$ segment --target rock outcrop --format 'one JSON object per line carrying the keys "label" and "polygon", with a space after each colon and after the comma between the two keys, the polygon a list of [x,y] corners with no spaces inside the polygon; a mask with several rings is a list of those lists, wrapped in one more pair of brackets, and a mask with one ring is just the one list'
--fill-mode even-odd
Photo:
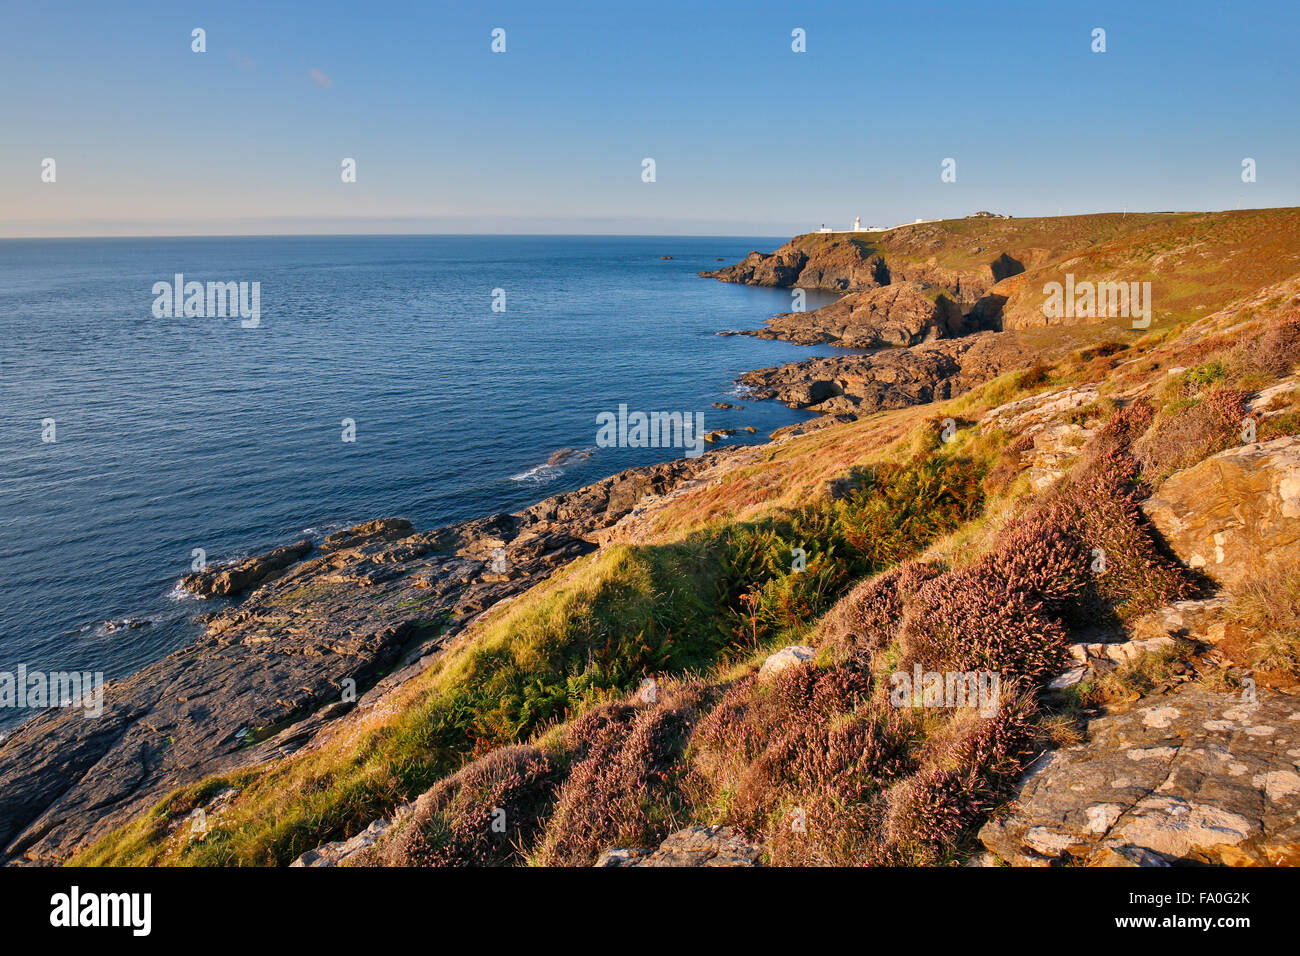
{"label": "rock outcrop", "polygon": [[389,831],[390,825],[385,821],[379,820],[373,822],[364,830],[349,839],[326,844],[304,853],[291,863],[289,867],[332,867],[345,865],[374,845]]}
{"label": "rock outcrop", "polygon": [[855,348],[879,348],[889,346],[911,346],[936,339],[950,337],[960,331],[962,323],[960,310],[950,299],[928,295],[916,283],[900,283],[848,294],[836,302],[809,312],[785,313],[767,320],[767,327],[747,334],[760,338],[779,339],[805,345],[831,344]]}
{"label": "rock outcrop", "polygon": [[[755,399],[775,398],[790,406],[824,412],[867,414],[880,410],[901,408],[950,398],[1009,369],[1025,366],[1032,360],[1032,349],[1013,336],[982,333],[955,339],[945,339],[903,349],[886,349],[864,355],[817,358],[744,373],[739,380]],[[842,396],[843,402],[827,403]]]}
{"label": "rock outcrop", "polygon": [[1300,699],[1262,690],[1256,700],[1243,699],[1242,691],[1222,692],[1190,683],[1167,695],[1146,699],[1127,712],[1103,716],[1088,722],[1086,743],[1049,753],[1027,777],[1011,814],[983,826],[979,839],[999,860],[1018,865],[1078,864],[1112,866],[1189,864],[1298,865],[1300,856]]}
{"label": "rock outcrop", "polygon": [[1065,419],[1073,413],[1090,405],[1098,399],[1098,390],[1095,383],[1034,395],[994,408],[981,417],[980,428],[996,428],[1030,440],[1033,446],[1026,453],[1031,489],[1041,491],[1064,477],[1096,430]]}
{"label": "rock outcrop", "polygon": [[248,558],[229,565],[206,569],[183,577],[181,583],[183,587],[200,597],[233,597],[243,593],[251,588],[274,579],[312,550],[313,543],[305,538],[291,545],[278,548],[267,554]]}
{"label": "rock outcrop", "polygon": [[1170,687],[1199,677],[1198,665],[1205,672],[1228,666],[1227,658],[1216,647],[1227,638],[1230,627],[1223,614],[1231,599],[1225,594],[1210,597],[1178,601],[1138,616],[1117,627],[1098,627],[1090,639],[1072,643],[1069,648],[1071,666],[1049,684],[1049,690],[1060,691],[1115,670],[1119,666],[1133,662],[1149,654],[1160,654],[1177,650],[1180,642],[1188,642],[1185,646],[1195,649],[1194,664],[1183,663],[1171,672],[1166,682]]}
{"label": "rock outcrop", "polygon": [[728,827],[695,825],[672,834],[656,848],[611,849],[602,854],[595,864],[596,867],[619,867],[638,866],[661,867],[729,867],[758,865],[762,851],[761,847],[748,841]]}
{"label": "rock outcrop", "polygon": [[387,518],[370,521],[346,530],[327,535],[322,546],[322,550],[339,550],[356,547],[371,542],[396,540],[411,533],[412,524],[406,519]]}
{"label": "rock outcrop", "polygon": [[869,243],[847,238],[830,238],[816,235],[796,237],[770,254],[752,252],[740,263],[713,271],[701,272],[701,276],[729,282],[762,286],[840,291],[864,290],[888,283],[889,277],[880,257],[874,253]]}
{"label": "rock outcrop", "polygon": [[1267,553],[1275,559],[1287,553],[1300,553],[1300,436],[1287,436],[1264,443],[1254,443],[1223,451],[1166,479],[1141,507],[1178,557],[1188,566],[1202,571],[1221,585],[1232,588],[1258,571],[1258,559]]}

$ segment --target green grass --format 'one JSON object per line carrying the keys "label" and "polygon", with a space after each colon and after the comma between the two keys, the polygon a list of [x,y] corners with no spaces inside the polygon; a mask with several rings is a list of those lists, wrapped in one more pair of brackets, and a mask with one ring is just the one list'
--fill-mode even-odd
{"label": "green grass", "polygon": [[[431,667],[385,699],[384,710],[339,720],[315,748],[269,764],[208,780],[176,792],[135,821],[110,833],[71,862],[82,864],[283,864],[310,848],[356,832],[482,754],[513,741],[553,739],[565,723],[599,703],[625,696],[645,677],[701,676],[729,681],[776,645],[800,639],[852,583],[932,546],[950,553],[954,566],[980,552],[1028,496],[1023,473],[986,502],[982,478],[1006,448],[1009,435],[973,426],[985,409],[1064,385],[1106,378],[1117,361],[1143,356],[1146,362],[1124,366],[1123,381],[1153,387],[1169,364],[1188,364],[1190,378],[1219,384],[1217,358],[1204,353],[1188,362],[1168,343],[1181,329],[1156,329],[1127,344],[1104,342],[1083,347],[1055,364],[1011,372],[947,403],[886,413],[827,428],[765,451],[759,459],[663,506],[646,522],[644,544],[617,544],[576,561],[508,604],[491,610]],[[203,840],[191,839],[182,817],[228,786],[240,792],[209,818],[211,830]],[[834,502],[823,495],[828,478],[857,474],[859,493]],[[950,443],[938,439],[944,418],[957,419],[958,430]],[[791,565],[794,547],[803,548],[808,564],[797,573]],[[1114,406],[1103,400],[1080,414],[1105,416]]]}
{"label": "green grass", "polygon": [[[983,463],[937,441],[937,427],[929,424],[912,438],[917,453],[906,462],[879,466],[861,475],[862,487],[845,500],[815,500],[804,507],[747,524],[713,523],[673,543],[612,547],[575,563],[490,617],[469,640],[403,689],[394,714],[331,741],[328,746],[261,768],[175,793],[142,820],[105,838],[75,859],[77,863],[285,864],[306,850],[356,831],[488,749],[536,737],[598,703],[625,695],[648,675],[686,674],[720,668],[809,627],[853,581],[915,552],[979,513]],[[217,786],[241,789],[203,841],[169,839],[167,825]],[[791,557],[795,546],[805,549],[808,566],[797,572]]]}

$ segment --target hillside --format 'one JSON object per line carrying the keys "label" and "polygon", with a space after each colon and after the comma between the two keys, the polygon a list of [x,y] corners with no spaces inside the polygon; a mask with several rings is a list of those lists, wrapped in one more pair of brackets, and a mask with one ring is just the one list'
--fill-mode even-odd
{"label": "hillside", "polygon": [[[937,275],[962,317],[1001,284],[993,264],[1015,258],[1034,277],[1083,261],[1098,269],[1145,263],[1183,297],[1148,331],[1113,321],[944,334],[770,372],[771,393],[827,413],[764,444],[628,473],[513,515],[427,532],[393,520],[353,529],[320,551],[264,562],[241,602],[214,619],[187,667],[161,662],[196,686],[206,661],[285,678],[273,708],[260,690],[226,703],[218,734],[168,686],[113,717],[130,731],[88,740],[51,721],[26,726],[0,749],[1,800],[24,814],[7,852],[23,862],[125,865],[634,865],[1273,864],[1300,861],[1297,698],[1300,694],[1300,274],[1293,209],[1244,213],[950,221],[859,239],[800,237],[775,258],[721,271],[733,281],[798,280],[812,267],[822,282],[916,283],[883,309],[904,329]],[[42,759],[66,795],[38,807],[49,788],[15,786]],[[979,707],[952,696],[953,678],[979,674]],[[162,754],[172,755],[167,774],[143,777]],[[510,571],[493,571],[488,554],[507,553]],[[348,677],[360,685],[353,701],[338,691]]]}
{"label": "hillside", "polygon": [[904,226],[885,232],[810,234],[796,237],[771,254],[752,253],[741,264],[702,274],[726,281],[862,293],[882,285],[910,282],[945,293],[976,314],[986,327],[1014,329],[1050,323],[1042,314],[1044,284],[1072,273],[1080,280],[1150,282],[1156,322],[1194,319],[1220,305],[1300,271],[1300,209],[1285,208],[1204,213],[1142,213],[1018,219],[972,217]]}

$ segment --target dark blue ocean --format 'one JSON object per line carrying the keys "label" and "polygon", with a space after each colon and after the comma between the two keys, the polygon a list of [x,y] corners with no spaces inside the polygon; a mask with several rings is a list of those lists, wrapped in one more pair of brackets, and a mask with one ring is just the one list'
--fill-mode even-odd
{"label": "dark blue ocean", "polygon": [[[723,412],[710,403],[735,400],[733,381],[744,370],[831,352],[742,337],[718,337],[719,330],[758,327],[764,318],[790,308],[790,293],[701,280],[695,272],[781,244],[778,238],[514,237],[292,237],[0,241],[0,672],[28,668],[102,670],[108,678],[123,676],[183,645],[198,632],[190,617],[209,606],[174,593],[196,547],[218,562],[379,516],[405,516],[423,528],[523,506],[626,468],[681,454],[657,449],[602,449],[568,470],[539,468],[557,448],[592,449],[600,411],[703,411],[706,428],[756,425],[751,442],[806,416],[769,401]],[[152,286],[177,273],[192,281],[260,281],[261,324],[250,330],[231,318],[154,318]],[[356,442],[341,441],[345,417],[356,421]],[[505,313],[491,311],[493,289],[505,290]],[[41,441],[45,419],[55,420],[54,442]],[[125,619],[151,623],[136,629],[113,627]],[[22,715],[0,712],[0,725]]]}

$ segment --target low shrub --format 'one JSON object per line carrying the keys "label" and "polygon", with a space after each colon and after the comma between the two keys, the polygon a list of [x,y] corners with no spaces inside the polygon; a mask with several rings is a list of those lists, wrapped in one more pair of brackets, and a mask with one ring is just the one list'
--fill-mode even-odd
{"label": "low shrub", "polygon": [[1103,436],[1114,440],[1120,445],[1126,447],[1142,435],[1150,425],[1154,417],[1154,409],[1146,400],[1138,398],[1119,408],[1104,424],[1101,431]]}
{"label": "low shrub", "polygon": [[541,825],[553,805],[560,769],[553,757],[533,746],[502,747],[439,782],[417,800],[405,820],[394,823],[394,830],[364,856],[362,862],[390,866],[488,866],[520,861],[537,837]]}
{"label": "low shrub", "polygon": [[993,578],[981,569],[964,569],[943,575],[925,585],[907,609],[900,629],[901,669],[907,671],[919,664],[923,671],[994,671],[1005,681],[1018,676],[1035,684],[1060,672],[1067,655],[1067,632],[1060,622],[1051,616],[1044,603],[1006,581]]}
{"label": "low shrub", "polygon": [[838,524],[848,546],[863,556],[863,562],[873,571],[881,570],[910,557],[927,544],[977,515],[984,501],[980,483],[982,476],[978,463],[958,457],[934,455],[898,465],[883,465],[873,470],[870,480],[845,500],[836,504]]}
{"label": "low shrub", "polygon": [[1068,625],[1117,615],[1124,617],[1192,595],[1196,589],[1188,575],[1160,551],[1137,504],[1142,496],[1133,459],[1114,450],[1088,456],[1077,471],[1056,486],[1040,504],[1003,532],[995,548],[968,568],[941,575],[923,586],[905,609],[899,633],[903,669],[920,664],[924,670],[994,670],[1004,679],[1021,678],[1030,686],[1058,673],[1066,658]]}
{"label": "low shrub", "polygon": [[1191,466],[1239,441],[1245,415],[1246,393],[1229,386],[1215,385],[1202,395],[1171,404],[1132,446],[1133,455],[1142,466],[1142,472],[1149,482],[1157,482],[1177,471]]}
{"label": "low shrub", "polygon": [[[850,581],[893,566],[978,514],[983,502],[981,466],[973,460],[941,454],[925,454],[901,464],[884,464],[858,475],[857,487],[843,499],[822,501],[762,525],[740,527],[729,534],[717,586],[718,604],[723,610],[721,625],[727,642],[753,647],[769,642],[783,632],[805,626],[826,610],[842,593]],[[803,566],[797,569],[793,559],[797,549],[803,553]]]}
{"label": "low shrub", "polygon": [[1300,313],[1290,313],[1277,322],[1268,326],[1262,334],[1234,350],[1230,358],[1232,365],[1242,373],[1253,373],[1265,375],[1272,379],[1282,378],[1292,373],[1300,362]]}
{"label": "low shrub", "polygon": [[882,700],[872,701],[870,677],[857,668],[845,666],[820,667],[810,663],[789,668],[767,682],[750,678],[735,685],[696,728],[691,741],[692,787],[698,806],[711,806],[716,819],[764,841],[773,862],[786,864],[811,860],[848,862],[870,836],[864,828],[869,806],[887,785],[912,768],[909,756],[917,735],[916,720],[910,711],[894,710]]}
{"label": "low shrub", "polygon": [[1074,604],[1083,592],[1088,582],[1089,558],[1084,546],[1053,513],[1038,513],[1017,521],[1002,533],[995,548],[975,565],[973,573],[1004,582],[1007,587],[1042,602],[1047,612],[1058,616]]}
{"label": "low shrub", "polygon": [[1067,618],[1079,622],[1117,614],[1123,618],[1193,595],[1197,589],[1189,575],[1161,551],[1139,504],[1145,495],[1135,461],[1121,451],[1103,450],[1087,457],[1085,464],[1060,483],[1031,514],[1043,527],[1058,529],[1075,542],[1081,554],[1087,556],[1086,588],[1074,607],[1065,607]]}
{"label": "low shrub", "polygon": [[1038,752],[1037,705],[1032,695],[1005,685],[998,713],[989,719],[967,712],[953,716],[962,732],[953,745],[934,755],[917,773],[888,791],[882,828],[881,862],[906,865],[933,865],[948,861],[964,834],[1007,795],[1018,776]]}
{"label": "low shrub", "polygon": [[852,661],[861,666],[870,667],[874,655],[892,642],[906,604],[921,586],[942,572],[938,566],[910,559],[875,577],[859,583],[837,603],[821,622],[814,640],[817,645],[831,647],[837,659]]}
{"label": "low shrub", "polygon": [[686,819],[685,803],[680,791],[680,779],[684,770],[682,755],[690,727],[710,692],[702,683],[691,683],[665,694],[665,699],[653,705],[614,711],[577,729],[573,739],[586,756],[574,763],[568,778],[562,785],[554,811],[538,846],[537,861],[542,865],[590,866],[602,851],[611,847],[655,845]]}

